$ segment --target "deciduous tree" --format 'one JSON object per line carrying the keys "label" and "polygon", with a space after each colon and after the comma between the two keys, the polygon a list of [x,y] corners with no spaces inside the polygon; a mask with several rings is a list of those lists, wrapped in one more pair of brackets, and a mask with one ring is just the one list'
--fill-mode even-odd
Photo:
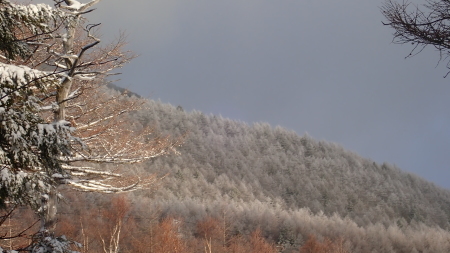
{"label": "deciduous tree", "polygon": [[83,15],[92,11],[92,7],[101,0],[92,0],[84,4],[74,0],[55,1],[54,7],[43,4],[14,5],[7,0],[0,0],[0,123],[0,204],[13,203],[29,205],[40,214],[42,225],[42,233],[53,233],[55,225],[57,191],[56,186],[63,184],[67,184],[83,191],[94,191],[108,193],[124,192],[151,187],[155,182],[155,177],[126,176],[120,171],[105,170],[99,163],[126,164],[141,162],[173,151],[178,142],[165,137],[152,135],[151,129],[129,125],[125,113],[142,108],[143,101],[136,98],[130,98],[125,94],[109,95],[104,89],[106,79],[114,69],[121,67],[133,57],[123,50],[124,40],[120,39],[115,43],[103,46],[95,31],[98,24],[89,24]]}
{"label": "deciduous tree", "polygon": [[446,61],[446,67],[450,69],[450,61],[448,61],[450,54],[450,2],[439,0],[427,0],[425,4],[419,6],[407,1],[398,2],[393,0],[387,0],[382,7],[381,11],[388,21],[384,24],[394,29],[394,43],[403,44],[412,44],[413,48],[408,56],[409,57],[421,52],[427,46],[431,46],[438,50],[440,54],[440,60]]}

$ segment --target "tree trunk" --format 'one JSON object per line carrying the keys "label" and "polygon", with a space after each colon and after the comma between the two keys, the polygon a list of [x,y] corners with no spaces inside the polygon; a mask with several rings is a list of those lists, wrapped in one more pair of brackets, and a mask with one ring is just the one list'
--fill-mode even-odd
{"label": "tree trunk", "polygon": [[[66,119],[66,103],[72,87],[72,76],[75,62],[72,58],[65,58],[65,64],[68,71],[67,75],[61,82],[60,86],[57,90],[56,99],[57,106],[54,112],[54,121],[57,122]],[[41,231],[46,231],[53,236],[56,229],[57,221],[56,217],[57,211],[57,189],[52,189],[48,194],[42,196],[41,201],[42,214],[41,215]],[[78,25],[79,17],[73,21],[68,21],[65,25],[66,35],[65,33],[66,38],[63,42],[63,55],[69,55],[74,53],[74,40],[76,28]],[[65,1],[68,6],[71,2]]]}
{"label": "tree trunk", "polygon": [[57,205],[56,207],[57,201],[57,197],[56,190],[52,189],[49,194],[44,194],[41,198],[41,204],[42,212],[40,216],[41,216],[41,232],[45,232],[53,235],[55,231],[56,227],[56,223]]}

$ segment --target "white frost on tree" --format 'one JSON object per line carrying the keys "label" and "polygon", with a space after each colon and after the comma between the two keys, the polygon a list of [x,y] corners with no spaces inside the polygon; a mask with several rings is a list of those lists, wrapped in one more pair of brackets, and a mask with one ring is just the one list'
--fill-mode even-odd
{"label": "white frost on tree", "polygon": [[57,75],[40,71],[24,66],[18,66],[0,63],[0,143],[1,147],[0,154],[0,171],[1,179],[0,184],[1,204],[4,205],[6,200],[29,205],[36,208],[40,205],[40,193],[46,193],[51,189],[52,174],[61,173],[62,169],[57,157],[61,155],[70,155],[70,142],[76,139],[70,135],[73,129],[63,122],[44,123],[38,113],[41,107],[39,98],[33,95],[37,90],[44,90],[57,83],[58,79]]}
{"label": "white frost on tree", "polygon": [[84,3],[73,0],[55,1],[55,7],[43,4],[30,4],[26,5],[14,4],[6,0],[0,0],[0,117],[0,205],[10,203],[28,205],[40,213],[43,233],[40,242],[44,242],[54,228],[56,211],[57,186],[63,184],[69,185],[83,191],[93,191],[107,193],[125,192],[149,187],[155,183],[155,177],[125,177],[119,172],[105,170],[93,165],[100,163],[127,164],[140,162],[172,152],[177,143],[166,137],[153,137],[151,130],[145,128],[137,132],[128,126],[123,114],[140,108],[143,104],[138,100],[120,100],[124,94],[116,96],[106,96],[100,89],[106,76],[130,60],[130,56],[121,50],[122,41],[98,49],[101,40],[94,35],[94,29],[97,25],[85,25],[83,14],[92,11],[91,7],[101,0],[94,0]]}

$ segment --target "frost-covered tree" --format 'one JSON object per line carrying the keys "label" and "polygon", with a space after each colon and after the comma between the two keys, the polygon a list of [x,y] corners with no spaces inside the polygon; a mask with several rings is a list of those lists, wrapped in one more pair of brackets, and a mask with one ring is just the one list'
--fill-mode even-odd
{"label": "frost-covered tree", "polygon": [[59,157],[71,155],[71,143],[78,140],[72,136],[73,129],[67,121],[57,120],[45,123],[39,113],[43,108],[41,95],[58,86],[61,79],[65,78],[65,72],[50,71],[26,66],[22,64],[17,64],[17,59],[24,61],[31,58],[35,50],[55,32],[58,20],[69,19],[66,14],[46,5],[33,5],[25,6],[12,4],[8,1],[0,1],[1,40],[2,62],[0,66],[0,141],[1,197],[0,202],[3,206],[7,201],[30,205],[36,209],[41,205],[41,197],[50,191],[55,181],[55,176],[63,175],[62,164]]}
{"label": "frost-covered tree", "polygon": [[118,171],[109,171],[94,165],[100,163],[112,163],[117,164],[141,162],[171,152],[177,143],[166,137],[153,136],[150,128],[128,125],[125,113],[142,108],[143,102],[137,98],[129,98],[125,93],[112,95],[104,89],[105,79],[114,69],[122,66],[133,57],[122,50],[123,40],[119,39],[117,43],[101,46],[99,38],[95,36],[95,24],[88,24],[82,15],[92,11],[91,7],[101,0],[93,0],[87,3],[82,3],[73,0],[55,1],[55,5],[35,4],[21,5],[12,3],[7,0],[0,0],[0,200],[0,205],[11,203],[28,205],[39,212],[42,223],[42,230],[52,232],[55,222],[57,193],[56,186],[63,184],[70,185],[80,190],[110,193],[123,192],[150,187],[155,181],[155,177],[124,176]]}

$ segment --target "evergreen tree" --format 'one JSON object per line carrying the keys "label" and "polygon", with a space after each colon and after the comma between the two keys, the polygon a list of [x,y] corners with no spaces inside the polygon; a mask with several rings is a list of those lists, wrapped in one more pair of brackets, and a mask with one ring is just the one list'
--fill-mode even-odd
{"label": "evergreen tree", "polygon": [[66,184],[83,191],[93,191],[111,193],[122,192],[151,187],[156,177],[123,177],[122,173],[109,171],[94,165],[100,163],[112,163],[117,164],[141,162],[171,152],[177,143],[166,137],[152,137],[150,129],[131,125],[123,126],[128,122],[125,113],[140,109],[144,101],[139,98],[129,98],[126,91],[111,96],[103,88],[106,83],[105,79],[112,71],[129,61],[133,57],[122,50],[124,43],[121,38],[116,43],[100,46],[101,41],[94,33],[95,24],[88,24],[82,15],[92,11],[91,7],[101,0],[92,0],[84,4],[74,0],[55,1],[54,7],[44,4],[14,4],[6,0],[0,0],[0,176],[0,205],[13,204],[28,205],[38,212],[41,220],[41,232],[31,249],[37,252],[66,252],[68,245],[64,237],[54,238],[58,194],[57,185]]}

